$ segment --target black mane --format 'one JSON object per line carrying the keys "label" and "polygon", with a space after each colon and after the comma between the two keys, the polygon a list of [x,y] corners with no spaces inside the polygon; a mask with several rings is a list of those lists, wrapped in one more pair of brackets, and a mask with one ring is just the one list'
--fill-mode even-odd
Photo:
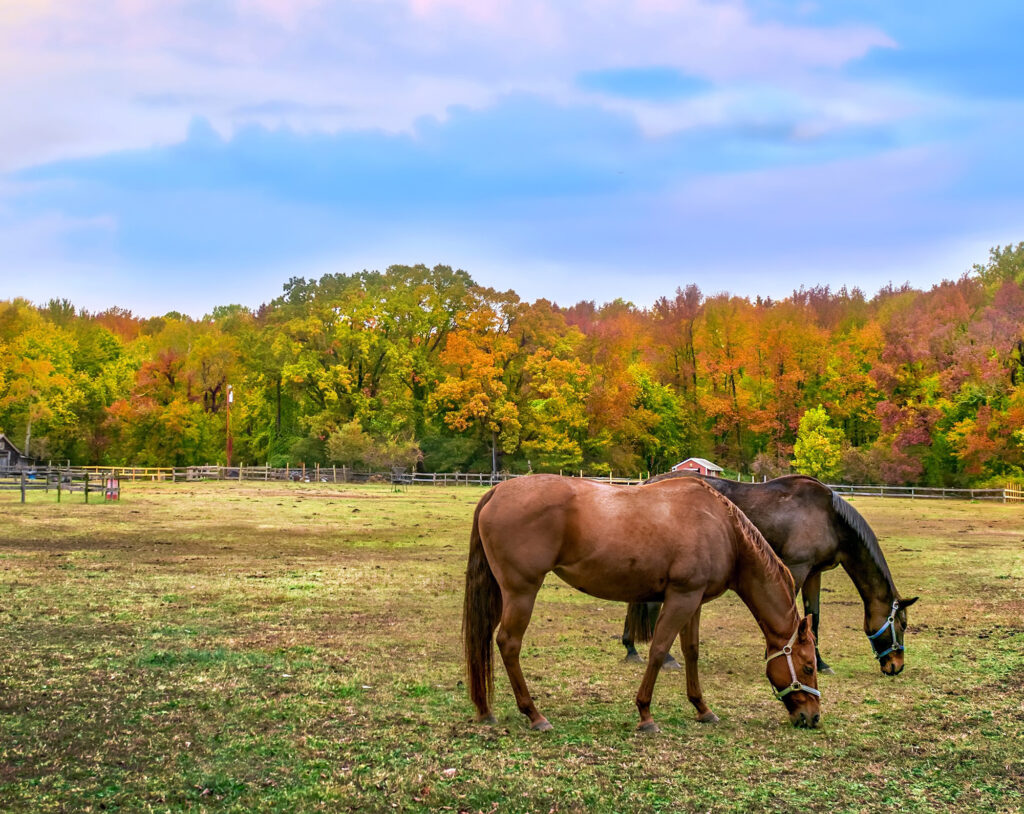
{"label": "black mane", "polygon": [[832,506],[838,516],[857,537],[884,577],[894,596],[898,595],[894,585],[892,577],[876,536],[868,523],[852,505],[835,492],[830,489],[832,496]]}

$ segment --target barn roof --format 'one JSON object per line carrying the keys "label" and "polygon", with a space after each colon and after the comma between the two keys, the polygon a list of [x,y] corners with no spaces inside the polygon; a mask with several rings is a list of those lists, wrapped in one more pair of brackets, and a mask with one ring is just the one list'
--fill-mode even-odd
{"label": "barn roof", "polygon": [[723,471],[723,468],[703,458],[696,457],[692,457],[684,460],[675,465],[677,467],[689,462],[693,462],[710,471]]}
{"label": "barn roof", "polygon": [[21,457],[27,457],[20,450],[4,433],[0,432],[0,448],[6,447],[11,449]]}

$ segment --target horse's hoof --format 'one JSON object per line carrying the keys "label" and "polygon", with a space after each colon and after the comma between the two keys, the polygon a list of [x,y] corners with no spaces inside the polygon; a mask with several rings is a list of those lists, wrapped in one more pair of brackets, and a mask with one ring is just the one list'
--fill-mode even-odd
{"label": "horse's hoof", "polygon": [[638,725],[637,730],[639,733],[652,734],[660,732],[660,729],[656,723],[652,720],[650,721],[644,722]]}
{"label": "horse's hoof", "polygon": [[486,724],[496,724],[497,721],[494,715],[490,713],[486,715],[482,716],[478,716],[477,723]]}
{"label": "horse's hoof", "polygon": [[541,732],[546,731],[553,729],[552,724],[544,718],[530,725],[532,730]]}
{"label": "horse's hoof", "polygon": [[720,721],[719,717],[712,712],[708,711],[704,713],[697,716],[697,721],[701,723],[705,723],[710,724],[717,723]]}
{"label": "horse's hoof", "polygon": [[818,667],[818,673],[822,675],[835,675],[835,672],[828,664]]}
{"label": "horse's hoof", "polygon": [[678,661],[673,658],[667,658],[662,665],[662,670],[667,671],[677,671],[682,669],[682,665]]}
{"label": "horse's hoof", "polygon": [[643,663],[643,660],[638,653],[630,653],[625,656],[624,661],[628,663]]}

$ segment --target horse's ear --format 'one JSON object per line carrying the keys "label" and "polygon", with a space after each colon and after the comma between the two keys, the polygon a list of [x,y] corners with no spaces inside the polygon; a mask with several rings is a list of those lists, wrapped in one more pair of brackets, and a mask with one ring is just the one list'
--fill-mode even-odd
{"label": "horse's ear", "polygon": [[899,599],[899,609],[905,609],[917,602],[919,597],[915,597],[917,596],[907,599]]}
{"label": "horse's ear", "polygon": [[806,642],[810,639],[812,631],[813,614],[807,614],[801,621],[798,628],[799,636],[799,640],[802,642]]}

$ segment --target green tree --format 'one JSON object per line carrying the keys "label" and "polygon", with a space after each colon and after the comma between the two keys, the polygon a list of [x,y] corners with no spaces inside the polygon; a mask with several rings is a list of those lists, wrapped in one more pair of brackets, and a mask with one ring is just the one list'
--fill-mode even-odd
{"label": "green tree", "polygon": [[794,451],[793,465],[798,472],[812,476],[824,481],[834,478],[839,472],[842,454],[843,435],[841,431],[831,426],[828,412],[821,406],[806,411],[800,420]]}
{"label": "green tree", "polygon": [[1024,242],[1020,242],[1015,246],[1011,244],[1004,247],[997,246],[991,249],[988,264],[975,264],[972,269],[974,275],[978,277],[986,287],[992,289],[1000,287],[1003,283],[1009,281],[1024,285]]}

